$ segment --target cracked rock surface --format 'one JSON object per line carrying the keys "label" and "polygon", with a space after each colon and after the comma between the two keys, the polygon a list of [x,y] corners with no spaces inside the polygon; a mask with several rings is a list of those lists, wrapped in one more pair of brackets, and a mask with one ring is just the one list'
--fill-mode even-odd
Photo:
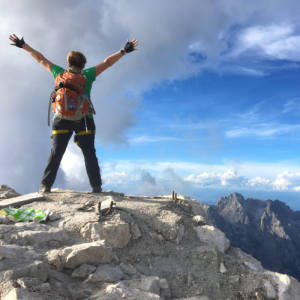
{"label": "cracked rock surface", "polygon": [[[127,196],[121,193],[105,192],[98,194],[55,189],[50,193],[44,194],[44,201],[30,203],[23,207],[39,209],[43,211],[51,210],[53,217],[42,223],[26,222],[0,224],[0,287],[1,299],[8,300],[24,299],[63,300],[71,299],[96,300],[110,299],[121,300],[175,299],[188,300],[228,300],[257,299],[256,292],[263,300],[295,300],[300,294],[300,283],[290,276],[265,270],[258,261],[238,248],[234,248],[222,231],[214,227],[207,214],[208,206],[190,197],[178,195],[179,202],[171,201],[171,196],[146,197],[142,196]],[[97,215],[94,208],[99,201],[111,200],[117,203],[114,211],[107,216]]]}

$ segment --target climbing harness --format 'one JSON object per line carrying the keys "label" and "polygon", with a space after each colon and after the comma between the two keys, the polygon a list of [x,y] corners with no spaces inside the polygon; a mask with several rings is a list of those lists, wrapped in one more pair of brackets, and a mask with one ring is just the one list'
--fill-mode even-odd
{"label": "climbing harness", "polygon": [[[74,143],[76,143],[80,148],[80,144],[77,138],[78,135],[96,134],[96,130],[89,130],[85,131],[81,131],[75,134],[73,139]],[[53,130],[52,133],[51,140],[53,140],[54,135],[59,134],[67,133],[69,132],[73,132],[73,130],[63,129],[59,130]]]}

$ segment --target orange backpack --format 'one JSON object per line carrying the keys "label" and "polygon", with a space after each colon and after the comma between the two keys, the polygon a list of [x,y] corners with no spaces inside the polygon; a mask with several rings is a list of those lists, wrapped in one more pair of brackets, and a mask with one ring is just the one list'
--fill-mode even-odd
{"label": "orange backpack", "polygon": [[55,91],[57,92],[52,94],[52,109],[59,117],[70,120],[80,120],[82,117],[87,115],[89,106],[88,105],[88,98],[84,91],[86,83],[86,79],[83,74],[66,70],[65,72],[58,75],[55,80]]}

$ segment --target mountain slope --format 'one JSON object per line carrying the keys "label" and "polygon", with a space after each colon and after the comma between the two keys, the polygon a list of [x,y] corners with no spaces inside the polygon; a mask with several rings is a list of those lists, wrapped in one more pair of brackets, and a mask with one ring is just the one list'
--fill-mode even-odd
{"label": "mountain slope", "polygon": [[285,203],[278,200],[273,201],[269,200],[266,201],[254,199],[245,199],[241,194],[235,193],[225,197],[221,197],[218,201],[216,206],[210,206],[207,211],[208,217],[215,226],[225,233],[227,238],[230,240],[233,247],[238,247],[261,262],[263,267],[270,270],[290,275],[300,280],[300,212],[291,210]]}

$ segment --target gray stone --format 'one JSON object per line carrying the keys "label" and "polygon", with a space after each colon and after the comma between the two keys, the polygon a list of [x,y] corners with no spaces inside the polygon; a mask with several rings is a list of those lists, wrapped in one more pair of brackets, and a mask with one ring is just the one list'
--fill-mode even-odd
{"label": "gray stone", "polygon": [[[278,287],[278,296],[280,300],[292,300],[299,299],[300,291],[300,285],[298,281],[292,277],[289,276],[285,274],[278,274],[280,273],[266,271],[265,274],[269,274],[273,276],[274,281],[277,283]],[[267,289],[267,290],[269,294],[273,292],[271,291],[273,290]]]}
{"label": "gray stone", "polygon": [[39,285],[39,280],[36,278],[28,277],[24,277],[26,278],[19,278],[17,281],[17,283],[21,286],[19,287],[25,288],[29,290],[33,289],[35,286]]}
{"label": "gray stone", "polygon": [[62,229],[50,228],[49,231],[29,231],[17,232],[16,234],[12,235],[12,242],[15,242],[20,240],[25,241],[30,245],[35,244],[46,242],[53,240],[60,241],[67,241],[69,238],[66,232]]}
{"label": "gray stone", "polygon": [[205,225],[207,224],[207,220],[202,216],[201,215],[197,215],[193,217],[193,220],[196,222],[197,226],[200,225]]}
{"label": "gray stone", "polygon": [[114,219],[112,220],[101,224],[97,223],[89,223],[81,229],[81,233],[84,237],[89,239],[93,241],[105,240],[108,245],[114,248],[120,248],[124,247],[129,243],[131,236],[129,226],[128,224],[119,219]]}
{"label": "gray stone", "polygon": [[47,258],[48,264],[55,266],[57,269],[61,269],[63,266],[63,262],[61,261],[61,257],[60,255],[61,251],[55,250],[54,250],[47,253]]}
{"label": "gray stone", "polygon": [[52,248],[59,248],[60,247],[60,243],[57,241],[52,240],[52,241],[49,242],[49,247]]}
{"label": "gray stone", "polygon": [[171,293],[167,280],[165,278],[161,278],[160,281],[160,295],[163,299],[167,300],[171,299]]}
{"label": "gray stone", "polygon": [[20,196],[14,198],[1,201],[0,202],[0,209],[6,208],[11,206],[13,207],[20,206],[36,201],[40,201],[44,200],[44,196],[38,193],[30,193],[32,194],[28,194]]}
{"label": "gray stone", "polygon": [[156,234],[155,232],[149,232],[149,236],[150,234],[151,238],[156,239],[160,241],[165,241],[164,237],[160,234]]}
{"label": "gray stone", "polygon": [[258,272],[263,272],[265,271],[260,262],[254,258],[250,255],[242,251],[241,249],[237,248],[236,247],[235,251],[239,258],[243,261],[245,262],[243,263],[251,269]]}
{"label": "gray stone", "polygon": [[119,266],[123,272],[124,273],[128,275],[135,275],[137,272],[136,268],[131,264],[127,264],[121,263]]}
{"label": "gray stone", "polygon": [[52,221],[56,220],[61,218],[61,216],[53,212],[50,212],[49,216],[48,217],[49,220]]}
{"label": "gray stone", "polygon": [[0,216],[0,223],[3,224],[9,224],[11,221],[8,216],[9,215],[4,215],[6,216]]}
{"label": "gray stone", "polygon": [[[3,299],[9,292],[15,288],[18,288],[18,284],[13,280],[7,280],[9,281],[2,282],[0,284],[0,290],[1,296],[0,296],[1,298],[0,299]],[[2,279],[0,280],[2,281]]]}
{"label": "gray stone", "polygon": [[176,299],[179,300],[210,300],[208,297],[204,296],[195,296],[197,297],[184,298]]}
{"label": "gray stone", "polygon": [[46,299],[45,296],[34,293],[32,293],[27,290],[23,288],[15,288],[8,293],[3,300],[44,300]]}
{"label": "gray stone", "polygon": [[106,264],[97,268],[97,269],[94,273],[90,274],[86,281],[84,282],[115,282],[122,279],[124,276],[124,274],[120,268],[116,267],[111,267],[110,265]]}
{"label": "gray stone", "polygon": [[61,254],[65,261],[65,268],[75,268],[80,265],[84,263],[105,263],[110,262],[115,259],[115,254],[108,249],[105,245],[105,241],[99,241],[97,242],[87,243],[75,245],[64,249]]}
{"label": "gray stone", "polygon": [[89,300],[91,299],[87,297],[91,296],[92,290],[89,286],[88,286],[85,284],[71,283],[67,285],[67,289],[68,291],[71,295],[73,300],[79,300],[88,298]]}
{"label": "gray stone", "polygon": [[48,292],[50,292],[50,284],[48,283],[43,283],[39,285],[34,287],[33,290],[33,291],[38,292],[42,294],[44,294]]}
{"label": "gray stone", "polygon": [[199,239],[203,242],[207,243],[207,244],[217,248],[217,249],[223,253],[229,249],[230,245],[230,241],[228,240],[223,232],[212,226],[206,225],[204,226],[194,227],[194,228],[197,233]]}
{"label": "gray stone", "polygon": [[17,256],[16,252],[9,246],[0,246],[0,255],[1,259],[6,258],[11,259]]}
{"label": "gray stone", "polygon": [[159,295],[146,292],[138,290],[139,289],[131,289],[124,287],[117,287],[114,285],[109,285],[107,288],[94,295],[89,297],[89,300],[123,300],[127,299],[134,300],[162,300],[162,299]]}
{"label": "gray stone", "polygon": [[41,261],[36,261],[24,267],[16,268],[12,269],[4,272],[3,276],[4,280],[15,280],[21,278],[28,277],[29,273],[31,277],[36,278],[42,283],[43,283],[47,280],[48,276],[47,268],[46,264]]}
{"label": "gray stone", "polygon": [[183,225],[179,225],[178,230],[178,234],[176,239],[176,243],[179,244],[180,244],[181,241],[184,235],[184,229],[185,229]]}
{"label": "gray stone", "polygon": [[96,267],[91,265],[86,264],[82,264],[80,267],[74,270],[71,276],[73,278],[85,278],[90,275],[90,274],[96,270]]}
{"label": "gray stone", "polygon": [[225,267],[223,263],[221,263],[220,266],[220,273],[222,273],[223,275],[223,273],[227,272],[227,268]]}
{"label": "gray stone", "polygon": [[142,235],[139,229],[138,225],[132,222],[130,224],[130,230],[132,237],[133,240],[139,239]]}
{"label": "gray stone", "polygon": [[137,289],[141,291],[148,292],[150,293],[159,295],[160,293],[160,281],[159,277],[155,276],[153,276],[147,277],[143,276],[139,279],[129,280],[124,280],[117,284],[116,287],[122,287],[120,288],[126,287],[132,290],[133,289]]}

